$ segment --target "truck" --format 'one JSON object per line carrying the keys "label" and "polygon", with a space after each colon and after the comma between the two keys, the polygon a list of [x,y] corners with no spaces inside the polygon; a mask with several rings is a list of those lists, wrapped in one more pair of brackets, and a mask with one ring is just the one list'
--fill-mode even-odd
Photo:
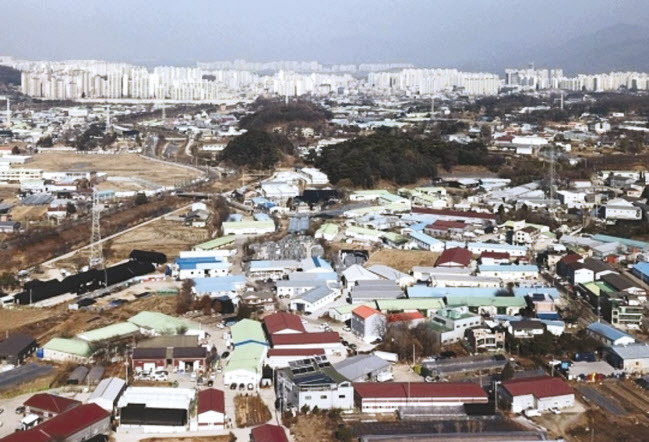
{"label": "truck", "polygon": [[374,351],[372,354],[376,356],[389,362],[396,363],[397,363],[399,359],[397,354],[395,353],[380,351]]}

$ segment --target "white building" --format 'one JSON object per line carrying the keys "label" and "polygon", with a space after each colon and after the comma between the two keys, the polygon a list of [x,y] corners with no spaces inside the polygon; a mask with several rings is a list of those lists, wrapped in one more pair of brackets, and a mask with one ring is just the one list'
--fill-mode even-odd
{"label": "white building", "polygon": [[353,333],[362,338],[365,342],[369,343],[379,339],[383,339],[386,331],[387,323],[385,315],[379,311],[368,306],[362,305],[352,311],[351,328]]}
{"label": "white building", "polygon": [[604,218],[614,220],[620,219],[621,220],[642,220],[642,211],[640,207],[635,206],[630,202],[621,198],[617,198],[609,201],[604,207]]}

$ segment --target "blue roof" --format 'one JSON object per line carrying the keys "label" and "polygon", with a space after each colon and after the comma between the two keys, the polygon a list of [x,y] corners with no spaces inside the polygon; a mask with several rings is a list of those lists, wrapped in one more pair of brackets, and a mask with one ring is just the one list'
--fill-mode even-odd
{"label": "blue roof", "polygon": [[550,323],[554,321],[559,320],[560,318],[559,314],[555,312],[551,312],[553,313],[538,313],[537,315],[538,319],[539,319],[546,322],[546,323]]}
{"label": "blue roof", "polygon": [[430,224],[426,222],[420,222],[407,227],[409,229],[414,232],[420,232],[424,230],[424,228]]}
{"label": "blue roof", "polygon": [[200,257],[182,258],[178,258],[174,261],[178,266],[180,270],[187,270],[201,268],[229,268],[230,264],[222,261],[219,257]]}
{"label": "blue roof", "polygon": [[535,265],[479,265],[478,268],[480,272],[500,271],[513,272],[531,272],[538,271],[538,267]]}
{"label": "blue roof", "polygon": [[443,244],[443,242],[424,233],[419,231],[413,231],[408,235],[412,238],[417,241],[430,245],[439,244]]}
{"label": "blue roof", "polygon": [[329,262],[328,262],[324,259],[320,257],[313,257],[312,259],[313,263],[316,268],[320,268],[328,270],[333,273],[333,269]]}
{"label": "blue roof", "polygon": [[628,247],[636,248],[644,250],[649,250],[649,243],[642,241],[634,240],[626,238],[600,234],[592,235],[593,240],[604,242],[606,243],[617,242],[624,245]]}
{"label": "blue roof", "polygon": [[649,277],[649,262],[639,262],[633,267],[633,271],[637,273],[639,273],[645,276],[645,277]]}
{"label": "blue roof", "polygon": [[237,285],[244,284],[246,280],[244,275],[227,275],[229,276],[204,278],[197,278],[193,280],[195,284],[194,289],[197,294],[203,294],[215,292],[221,292],[234,291],[237,289]]}
{"label": "blue roof", "polygon": [[598,334],[611,341],[615,341],[621,338],[627,337],[633,339],[631,336],[607,324],[596,322],[591,324],[586,328],[590,331]]}
{"label": "blue roof", "polygon": [[551,287],[514,287],[513,290],[515,296],[524,296],[536,294],[540,293],[541,294],[545,294],[549,295],[555,299],[559,299],[560,294],[557,288]]}
{"label": "blue roof", "polygon": [[255,213],[253,216],[253,218],[257,221],[264,221],[272,219],[268,214],[262,213]]}

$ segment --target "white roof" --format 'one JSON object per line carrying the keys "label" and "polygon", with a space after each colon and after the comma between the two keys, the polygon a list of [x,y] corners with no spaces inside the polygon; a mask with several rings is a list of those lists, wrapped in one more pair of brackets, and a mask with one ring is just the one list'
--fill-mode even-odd
{"label": "white roof", "polygon": [[181,409],[189,409],[191,403],[195,397],[196,393],[195,389],[164,387],[128,387],[117,404],[119,408],[125,407],[130,404],[143,404],[147,407],[152,408]]}
{"label": "white roof", "polygon": [[114,402],[120,394],[126,383],[123,379],[112,377],[101,380],[89,398],[87,402],[93,402],[99,399],[105,399],[111,402]]}
{"label": "white roof", "polygon": [[349,267],[342,272],[342,274],[348,282],[353,282],[361,280],[377,280],[381,278],[378,275],[368,270],[357,264],[356,264]]}

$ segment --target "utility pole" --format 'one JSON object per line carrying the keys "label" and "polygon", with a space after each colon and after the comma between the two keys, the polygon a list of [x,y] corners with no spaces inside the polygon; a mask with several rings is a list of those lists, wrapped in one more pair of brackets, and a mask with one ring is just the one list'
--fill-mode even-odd
{"label": "utility pole", "polygon": [[564,109],[564,91],[561,91],[560,100],[560,110],[563,111]]}
{"label": "utility pole", "polygon": [[107,106],[106,117],[106,131],[108,132],[110,130],[111,126],[110,106],[110,105]]}

